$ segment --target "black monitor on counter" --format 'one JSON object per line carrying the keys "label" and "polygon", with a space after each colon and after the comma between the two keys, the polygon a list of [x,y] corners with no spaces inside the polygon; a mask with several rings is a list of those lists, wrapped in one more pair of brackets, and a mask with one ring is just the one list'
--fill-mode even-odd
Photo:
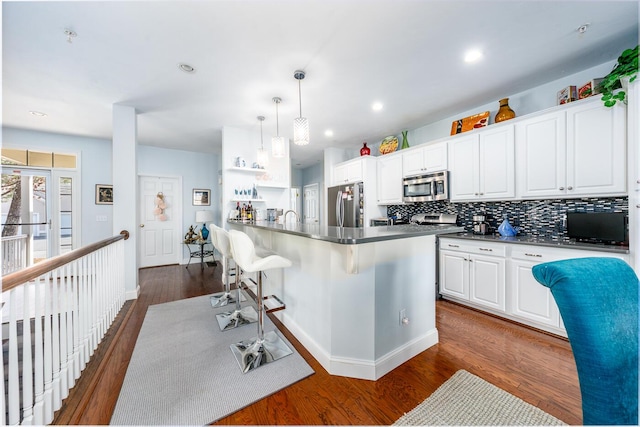
{"label": "black monitor on counter", "polygon": [[593,212],[585,213],[567,212],[567,236],[578,241],[611,244],[625,244],[628,242],[627,221],[627,214],[622,212]]}

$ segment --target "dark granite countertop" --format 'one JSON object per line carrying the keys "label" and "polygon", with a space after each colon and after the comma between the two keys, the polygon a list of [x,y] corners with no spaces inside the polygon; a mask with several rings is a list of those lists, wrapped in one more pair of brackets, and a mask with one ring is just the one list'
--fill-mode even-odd
{"label": "dark granite countertop", "polygon": [[305,237],[340,244],[358,244],[397,239],[407,238],[445,233],[453,233],[462,231],[464,227],[452,226],[420,225],[410,224],[362,228],[323,226],[315,224],[290,223],[282,224],[266,221],[258,221],[251,223],[246,223],[235,221],[228,221],[229,224],[246,226]]}
{"label": "dark granite countertop", "polygon": [[561,248],[586,250],[607,252],[623,254],[628,254],[629,250],[628,246],[619,246],[596,243],[578,242],[574,240],[557,240],[535,236],[521,235],[510,237],[505,237],[498,235],[478,235],[467,232],[456,232],[458,233],[442,234],[438,237],[454,238],[489,242],[508,243]]}

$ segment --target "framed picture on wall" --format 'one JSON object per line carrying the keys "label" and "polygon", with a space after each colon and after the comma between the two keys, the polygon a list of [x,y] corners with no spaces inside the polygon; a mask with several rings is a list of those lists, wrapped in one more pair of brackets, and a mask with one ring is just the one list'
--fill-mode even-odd
{"label": "framed picture on wall", "polygon": [[193,189],[193,197],[192,204],[195,206],[210,206],[211,202],[211,189]]}
{"label": "framed picture on wall", "polygon": [[111,185],[96,184],[95,189],[95,203],[101,205],[113,205],[113,186]]}

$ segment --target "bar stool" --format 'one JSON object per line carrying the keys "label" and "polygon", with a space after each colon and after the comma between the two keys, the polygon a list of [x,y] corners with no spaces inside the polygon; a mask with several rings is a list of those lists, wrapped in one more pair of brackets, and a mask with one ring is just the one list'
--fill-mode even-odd
{"label": "bar stool", "polygon": [[[222,276],[224,291],[222,292],[213,294],[210,298],[212,307],[222,307],[236,302],[236,298],[242,298],[238,303],[247,299],[241,294],[240,289],[238,289],[237,297],[235,298],[231,292],[230,285],[230,262],[232,259],[229,244],[228,237],[225,230],[211,223],[211,240],[213,245],[221,254],[223,258],[223,272]],[[236,279],[239,275],[239,270],[236,265],[235,271]],[[212,232],[215,230],[222,230],[223,234]]]}
{"label": "bar stool", "polygon": [[[235,272],[236,296],[232,299],[235,303],[235,310],[217,314],[216,318],[222,332],[233,329],[237,327],[256,322],[258,319],[258,315],[255,309],[251,305],[241,308],[241,301],[247,300],[241,293],[240,275],[241,277],[240,269],[236,262]],[[225,281],[225,285],[229,290],[229,268],[230,262],[233,258],[231,251],[228,232],[218,226],[212,225],[212,237],[216,242],[216,246],[222,255],[224,268],[223,277]],[[212,306],[214,300],[212,296]]]}
{"label": "bar stool", "polygon": [[264,311],[262,277],[265,270],[290,267],[292,264],[290,260],[278,255],[270,255],[263,257],[256,255],[256,248],[248,235],[240,231],[230,230],[229,237],[234,260],[244,272],[258,273],[257,294],[258,328],[257,338],[241,341],[230,346],[233,353],[243,373],[248,372],[268,363],[275,361],[292,353],[292,351],[274,330],[264,334]]}

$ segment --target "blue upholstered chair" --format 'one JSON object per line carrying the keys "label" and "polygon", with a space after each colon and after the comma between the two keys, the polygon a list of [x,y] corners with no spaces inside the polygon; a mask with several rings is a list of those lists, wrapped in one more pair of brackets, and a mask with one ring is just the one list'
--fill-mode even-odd
{"label": "blue upholstered chair", "polygon": [[559,308],[575,358],[582,397],[583,421],[584,425],[638,425],[638,315],[639,281],[632,268],[623,261],[613,258],[581,258],[545,263],[534,266],[532,272],[537,281],[549,288]]}

